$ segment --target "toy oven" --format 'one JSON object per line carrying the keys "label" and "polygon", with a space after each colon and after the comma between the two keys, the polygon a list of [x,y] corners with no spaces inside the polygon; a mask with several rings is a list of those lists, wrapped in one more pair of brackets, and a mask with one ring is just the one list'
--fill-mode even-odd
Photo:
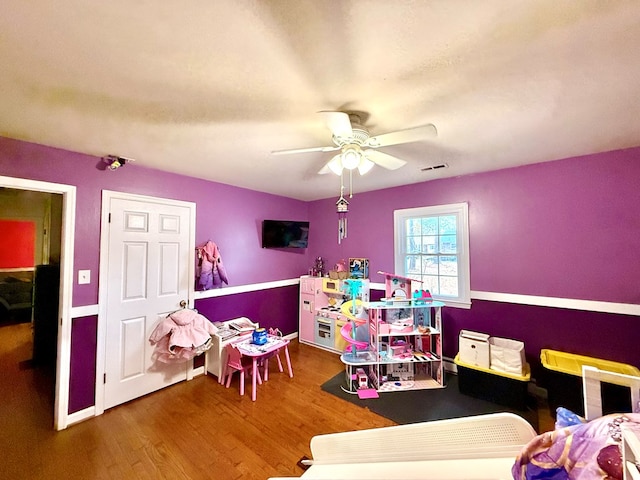
{"label": "toy oven", "polygon": [[333,348],[333,320],[329,318],[317,317],[315,319],[315,324],[314,339],[316,344],[331,348]]}

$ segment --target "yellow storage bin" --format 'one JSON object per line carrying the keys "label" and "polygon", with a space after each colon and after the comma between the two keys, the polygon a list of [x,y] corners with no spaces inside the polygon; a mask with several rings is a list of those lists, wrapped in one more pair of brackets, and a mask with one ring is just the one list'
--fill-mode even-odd
{"label": "yellow storage bin", "polygon": [[582,366],[585,365],[612,372],[617,373],[635,376],[640,376],[640,370],[630,365],[611,361],[558,351],[543,349],[541,352],[541,361],[544,367],[551,370],[577,376],[582,376]]}
{"label": "yellow storage bin", "polygon": [[[580,415],[584,416],[584,402],[582,380],[582,366],[585,365],[612,372],[635,376],[640,376],[640,370],[634,366],[597,358],[546,349],[542,349],[540,358],[545,371],[544,384],[547,388],[550,413],[555,414],[557,407],[564,407]],[[626,406],[628,390],[616,385],[602,384],[603,400],[603,413],[617,413],[626,411]]]}

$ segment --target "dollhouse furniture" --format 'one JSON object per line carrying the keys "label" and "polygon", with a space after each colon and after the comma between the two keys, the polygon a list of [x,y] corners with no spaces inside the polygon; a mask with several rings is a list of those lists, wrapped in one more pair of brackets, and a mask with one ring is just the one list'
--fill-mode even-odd
{"label": "dollhouse furniture", "polygon": [[260,376],[259,370],[251,371],[252,364],[249,358],[243,356],[235,344],[231,343],[225,346],[225,350],[227,361],[222,376],[222,383],[225,383],[226,388],[230,387],[231,380],[233,373],[238,372],[240,376],[239,383],[240,395],[243,396],[245,392],[245,372],[248,372],[256,377],[259,384],[262,384],[262,380]]}
{"label": "dollhouse furniture", "polygon": [[358,350],[362,350],[367,349],[369,345],[368,342],[360,341],[355,338],[355,334],[354,330],[355,322],[348,322],[341,328],[340,332],[345,341],[348,345],[347,351],[350,352],[355,353],[353,349]]}
{"label": "dollhouse furniture", "polygon": [[[251,357],[252,362],[251,366],[252,378],[252,401],[256,401],[257,393],[257,381],[260,377],[258,365],[260,360],[268,358],[280,350],[284,350],[285,358],[287,364],[289,376],[292,378],[293,374],[288,348],[289,340],[281,337],[268,335],[266,343],[259,345],[253,344],[251,336],[244,336],[232,345],[244,356]],[[266,381],[268,378],[268,366],[264,376]]]}
{"label": "dollhouse furniture", "polygon": [[426,299],[422,294],[417,298],[412,297],[412,279],[384,272],[378,272],[385,276],[385,298],[378,302],[363,302],[362,306],[368,313],[366,321],[368,326],[369,338],[367,348],[363,348],[355,355],[347,351],[341,355],[341,360],[345,365],[345,391],[349,393],[357,393],[358,387],[354,369],[363,369],[367,374],[372,388],[379,392],[439,388],[444,387],[444,381],[442,355],[442,325],[441,308],[445,303]]}

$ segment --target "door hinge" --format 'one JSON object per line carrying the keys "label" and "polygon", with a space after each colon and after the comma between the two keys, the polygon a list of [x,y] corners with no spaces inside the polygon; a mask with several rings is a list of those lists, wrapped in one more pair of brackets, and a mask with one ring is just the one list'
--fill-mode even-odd
{"label": "door hinge", "polygon": [[103,384],[106,384],[106,373],[104,373],[103,376]]}
{"label": "door hinge", "polygon": [[108,216],[108,223],[111,223],[111,213],[109,213]]}

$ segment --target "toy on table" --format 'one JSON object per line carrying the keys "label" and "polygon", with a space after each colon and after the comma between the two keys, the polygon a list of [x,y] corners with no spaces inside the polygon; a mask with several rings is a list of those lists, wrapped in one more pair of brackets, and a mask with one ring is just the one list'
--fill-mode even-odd
{"label": "toy on table", "polygon": [[255,330],[254,330],[252,334],[252,343],[256,345],[263,345],[267,343],[267,332],[265,328],[259,328]]}
{"label": "toy on table", "polygon": [[400,339],[393,339],[389,346],[391,357],[396,358],[409,358],[413,356],[413,350],[410,342]]}

